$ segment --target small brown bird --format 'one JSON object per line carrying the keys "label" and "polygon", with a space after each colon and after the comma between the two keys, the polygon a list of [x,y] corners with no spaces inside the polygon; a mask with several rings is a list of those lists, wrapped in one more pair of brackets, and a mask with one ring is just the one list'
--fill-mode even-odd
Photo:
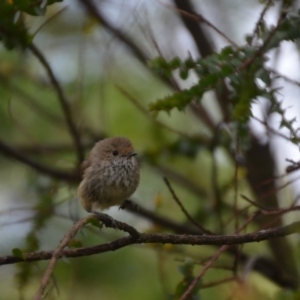
{"label": "small brown bird", "polygon": [[132,143],[129,139],[122,137],[114,137],[102,140],[96,143],[92,149],[87,159],[82,163],[83,179],[79,186],[78,193],[81,203],[84,209],[89,212],[93,212],[96,207],[102,210],[116,205],[120,205],[134,193],[138,185],[140,176],[139,173],[139,167],[133,147]]}

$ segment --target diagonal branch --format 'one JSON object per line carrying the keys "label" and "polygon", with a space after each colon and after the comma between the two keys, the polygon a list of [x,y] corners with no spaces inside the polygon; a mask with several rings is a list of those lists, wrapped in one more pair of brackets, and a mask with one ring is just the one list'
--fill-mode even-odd
{"label": "diagonal branch", "polygon": [[67,247],[70,241],[75,237],[79,230],[83,228],[88,222],[92,222],[92,219],[97,219],[108,227],[112,227],[116,226],[116,228],[129,233],[133,238],[137,238],[140,235],[138,231],[131,226],[125,223],[117,221],[113,219],[109,216],[105,214],[96,212],[97,214],[90,215],[77,221],[72,227],[62,240],[59,245],[54,251],[47,268],[45,272],[41,281],[40,286],[34,297],[34,300],[41,300],[43,296],[45,289],[48,284],[55,267],[57,261],[61,255],[65,247]]}
{"label": "diagonal branch", "polygon": [[81,219],[76,223],[73,226],[69,232],[68,232],[60,243],[58,247],[53,252],[53,254],[46,270],[41,281],[40,286],[34,297],[34,300],[38,300],[42,299],[43,295],[43,294],[48,283],[54,270],[56,263],[60,256],[63,250],[68,244],[72,238],[74,238],[78,231],[83,227],[84,227],[91,217],[92,216],[88,216],[88,217]]}
{"label": "diagonal branch", "polygon": [[0,153],[1,153],[6,156],[14,159],[23,163],[44,174],[54,177],[54,178],[64,180],[70,182],[78,182],[80,178],[77,172],[69,172],[53,168],[40,163],[27,156],[13,148],[8,145],[2,141],[0,139]]}
{"label": "diagonal branch", "polygon": [[79,0],[89,14],[94,17],[97,21],[114,35],[128,47],[133,54],[141,63],[145,65],[148,60],[148,58],[140,48],[128,37],[122,32],[111,24],[97,8],[95,4],[92,1],[88,0]]}
{"label": "diagonal branch", "polygon": [[[195,13],[193,5],[190,0],[173,0],[176,5],[176,9],[183,23],[192,37],[197,47],[198,51],[201,55],[204,58],[210,55],[215,51],[212,45],[212,41],[209,40],[208,36],[203,29],[199,23],[200,22],[204,22],[212,27],[212,24],[207,20],[200,16]],[[223,114],[225,122],[229,118],[228,109],[228,105],[229,101],[227,88],[225,84],[221,83],[223,87],[216,91],[217,99]],[[196,110],[192,106],[193,111]],[[213,28],[216,29],[215,25]]]}
{"label": "diagonal branch", "polygon": [[31,51],[38,59],[45,69],[46,70],[50,80],[57,93],[61,106],[65,116],[67,125],[68,125],[71,136],[72,136],[77,153],[77,162],[78,170],[80,165],[84,158],[84,152],[81,143],[80,139],[80,135],[76,127],[72,118],[72,115],[68,100],[65,95],[59,82],[53,72],[53,70],[41,51],[32,43],[28,47]]}
{"label": "diagonal branch", "polygon": [[188,212],[183,205],[177,196],[170,183],[166,177],[163,178],[169,190],[173,197],[173,198],[177,204],[178,204],[182,211],[189,221],[206,234],[212,234],[212,232],[204,228],[200,223],[196,222],[193,218]]}
{"label": "diagonal branch", "polygon": [[95,19],[99,24],[102,28],[102,26],[121,41],[131,52],[134,57],[141,63],[151,72],[156,76],[157,76],[165,83],[170,87],[176,90],[179,89],[177,84],[175,80],[171,79],[161,76],[156,73],[148,66],[148,62],[150,58],[132,39],[121,30],[116,27],[108,21],[92,0],[78,0],[85,8],[88,14],[95,18]]}
{"label": "diagonal branch", "polygon": [[191,294],[198,284],[200,280],[206,272],[218,258],[224,251],[228,249],[229,246],[227,245],[223,245],[210,259],[205,265],[202,269],[201,271],[193,281],[186,291],[184,293],[180,299],[181,300],[186,300],[191,299]]}

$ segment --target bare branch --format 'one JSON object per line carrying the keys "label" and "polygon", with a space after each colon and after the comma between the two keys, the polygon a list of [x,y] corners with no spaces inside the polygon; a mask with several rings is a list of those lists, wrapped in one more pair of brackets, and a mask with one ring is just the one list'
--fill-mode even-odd
{"label": "bare branch", "polygon": [[[203,23],[210,27],[221,36],[230,44],[237,48],[239,46],[217,27],[214,25],[202,15],[196,13],[192,11],[192,5],[188,2],[190,1],[182,0],[175,0],[176,4],[177,4],[177,8],[174,8],[170,6],[168,6],[169,8],[174,9],[178,12],[185,17],[195,21]],[[190,22],[185,21],[186,26],[194,37],[196,43],[199,38],[200,37],[195,36],[194,32],[197,31],[191,26]],[[198,46],[199,51],[203,47],[199,46]],[[198,32],[199,34],[199,30],[198,28]]]}
{"label": "bare branch", "polygon": [[42,173],[52,177],[70,182],[79,182],[79,174],[76,173],[78,172],[69,172],[53,168],[49,166],[47,166],[38,162],[9,146],[7,144],[0,140],[0,153],[17,160],[25,164]]}
{"label": "bare branch", "polygon": [[66,119],[66,122],[69,128],[70,133],[73,139],[77,152],[77,160],[78,170],[80,165],[84,158],[84,152],[81,143],[80,139],[80,135],[76,127],[72,118],[72,115],[68,100],[66,97],[58,80],[54,74],[52,69],[50,65],[46,59],[41,51],[32,43],[28,47],[35,56],[36,56],[47,72],[47,73],[52,84],[56,91]]}
{"label": "bare branch", "polygon": [[237,278],[233,276],[234,277],[230,277],[214,281],[202,284],[201,287],[201,289],[209,288],[214,287],[218,285],[233,281],[236,281],[237,279]]}
{"label": "bare branch", "polygon": [[185,292],[180,299],[181,300],[186,300],[190,299],[190,297],[193,291],[197,285],[199,281],[203,276],[206,272],[220,255],[226,250],[227,250],[229,246],[227,245],[223,245],[213,256],[208,262],[202,269],[201,271],[193,281],[192,283]]}
{"label": "bare branch", "polygon": [[239,71],[248,67],[254,62],[257,57],[259,57],[264,54],[267,49],[267,47],[269,44],[271,40],[276,33],[278,28],[281,24],[285,17],[284,13],[279,19],[276,26],[272,29],[267,37],[263,43],[253,55],[245,61],[238,67],[236,71]]}
{"label": "bare branch", "polygon": [[258,34],[259,28],[259,26],[262,22],[266,13],[271,6],[273,1],[274,0],[268,0],[268,1],[265,6],[261,13],[259,18],[257,22],[256,23],[253,34],[253,37],[250,39],[249,44],[251,45],[253,41],[254,36]]}
{"label": "bare branch", "polygon": [[184,214],[190,222],[200,229],[202,231],[207,234],[212,234],[212,232],[204,228],[202,225],[195,221],[185,208],[175,193],[175,192],[172,187],[170,183],[166,177],[164,177],[164,180],[167,186],[175,201],[179,206]]}
{"label": "bare branch", "polygon": [[37,292],[34,297],[34,300],[38,300],[42,299],[46,286],[47,286],[55,267],[57,261],[61,254],[63,250],[74,237],[77,233],[93,216],[88,216],[88,217],[81,219],[76,223],[73,226],[69,232],[68,232],[60,243],[58,247],[53,252],[53,254],[46,270],[41,281],[40,286]]}
{"label": "bare branch", "polygon": [[113,26],[104,16],[97,8],[95,4],[92,1],[88,0],[79,0],[79,1],[85,8],[90,15],[94,17],[97,22],[102,26],[103,26],[107,29],[121,41],[130,49],[133,54],[141,63],[145,65],[148,60],[148,57],[143,52],[131,39],[118,29]]}
{"label": "bare branch", "polygon": [[[163,234],[159,233],[153,234],[140,233],[138,237],[133,237],[132,235],[120,238],[114,241],[96,246],[64,250],[58,255],[58,258],[65,257],[70,257],[70,258],[86,256],[112,251],[134,244],[142,244],[149,243],[166,244],[197,245],[236,245],[264,241],[286,236],[300,232],[300,221],[285,226],[273,228],[256,232],[240,235],[201,235],[175,234]],[[0,265],[12,264],[20,262],[28,262],[44,260],[49,260],[53,255],[54,251],[42,251],[38,252],[24,254],[24,258],[13,256],[6,256],[0,257]]]}

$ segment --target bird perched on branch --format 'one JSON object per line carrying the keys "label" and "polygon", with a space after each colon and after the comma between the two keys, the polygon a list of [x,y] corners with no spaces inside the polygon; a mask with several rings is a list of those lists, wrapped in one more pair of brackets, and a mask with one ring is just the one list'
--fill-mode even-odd
{"label": "bird perched on branch", "polygon": [[140,174],[139,173],[139,166],[136,157],[137,153],[134,151],[132,143],[129,139],[122,137],[114,137],[112,138],[107,138],[96,143],[86,160],[82,164],[83,178],[79,186],[78,194],[81,204],[86,211],[90,212],[94,212],[95,209],[103,210],[116,205],[120,205],[134,193],[139,183]]}

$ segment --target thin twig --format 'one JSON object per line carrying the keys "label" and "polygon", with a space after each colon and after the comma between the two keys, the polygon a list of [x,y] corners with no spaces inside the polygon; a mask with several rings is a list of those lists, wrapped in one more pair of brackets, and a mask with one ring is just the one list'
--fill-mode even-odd
{"label": "thin twig", "polygon": [[202,15],[185,11],[177,7],[173,7],[172,5],[164,4],[167,7],[175,11],[176,11],[185,16],[195,20],[196,21],[201,22],[205,24],[210,27],[221,36],[226,40],[232,45],[237,48],[238,48],[238,45],[226,35],[217,27],[214,25],[209,21]]}
{"label": "thin twig", "polygon": [[142,207],[141,205],[138,205],[131,200],[126,204],[125,209],[125,210],[129,211],[155,224],[157,224],[161,227],[167,228],[178,234],[184,234],[199,235],[203,234],[203,232],[201,229],[200,231],[198,227],[187,225],[189,224],[184,224],[177,222],[174,221],[164,216],[161,216],[152,211]]}
{"label": "thin twig", "polygon": [[77,221],[70,230],[65,236],[57,248],[53,252],[53,254],[46,270],[44,273],[40,286],[33,300],[38,300],[42,299],[43,294],[53,272],[55,266],[58,259],[61,255],[64,249],[68,244],[74,237],[80,229],[84,227],[87,222],[96,217],[100,222],[104,223],[108,227],[112,227],[123,231],[129,233],[132,237],[136,238],[139,236],[139,232],[131,226],[127,224],[113,219],[109,216],[99,212],[95,213],[97,214],[90,215]]}
{"label": "thin twig", "polygon": [[286,81],[295,85],[300,86],[300,82],[296,80],[292,79],[289,77],[271,68],[266,67],[266,70],[273,73],[279,77],[280,77]]}
{"label": "thin twig", "polygon": [[53,86],[56,91],[59,100],[66,119],[67,124],[71,135],[73,139],[76,150],[77,156],[77,161],[78,171],[80,165],[84,158],[84,152],[81,143],[80,139],[80,135],[74,123],[68,99],[66,97],[60,84],[58,80],[54,74],[52,69],[50,65],[41,51],[32,43],[28,47],[31,51],[38,59],[45,69]]}
{"label": "thin twig", "polygon": [[261,13],[259,18],[256,24],[253,32],[252,37],[249,42],[249,45],[252,45],[253,40],[255,35],[258,35],[259,26],[263,20],[264,17],[266,13],[271,6],[271,3],[274,1],[272,0],[268,0],[268,1]]}
{"label": "thin twig", "polygon": [[226,283],[231,281],[235,281],[238,279],[234,276],[230,277],[214,281],[202,284],[201,286],[201,290],[207,288],[215,287],[215,286]]}
{"label": "thin twig", "polygon": [[300,210],[300,206],[298,205],[294,205],[290,207],[286,208],[267,208],[261,205],[245,196],[246,195],[241,195],[242,198],[246,200],[246,201],[259,208],[261,209],[258,212],[264,215],[280,215],[284,214],[288,212],[296,211]]}
{"label": "thin twig", "polygon": [[284,15],[282,15],[278,21],[277,25],[272,29],[267,37],[263,43],[258,49],[250,58],[245,61],[237,68],[237,72],[250,66],[256,58],[262,55],[265,51],[268,45],[272,38],[275,34],[282,21],[284,20]]}
{"label": "thin twig", "polygon": [[89,216],[82,219],[81,219],[76,223],[75,223],[71,229],[65,236],[57,248],[53,252],[51,259],[45,272],[43,276],[41,281],[40,286],[34,297],[34,300],[38,300],[42,299],[46,286],[47,286],[55,267],[57,261],[61,255],[61,254],[63,250],[74,237],[81,228],[85,226],[85,225],[92,217],[93,216]]}
{"label": "thin twig", "polygon": [[265,209],[265,207],[259,203],[254,201],[250,199],[245,195],[241,194],[241,197],[246,201],[251,204],[251,205],[260,209]]}
{"label": "thin twig", "polygon": [[36,36],[38,32],[39,32],[55,18],[64,12],[68,7],[69,6],[66,6],[56,12],[51,16],[43,23],[39,26],[37,30],[33,33],[33,36]]}
{"label": "thin twig", "polygon": [[281,215],[286,214],[284,213],[295,211],[300,209],[300,206],[297,206],[296,203],[298,203],[299,198],[297,197],[290,206],[289,208],[286,208],[274,210],[270,213],[269,211],[261,211],[261,214],[266,215],[276,215],[277,217],[272,220],[268,223],[264,225],[261,229],[264,229],[269,228],[275,224],[278,224],[278,220],[281,220]]}
{"label": "thin twig", "polygon": [[202,269],[201,271],[189,286],[187,290],[185,292],[180,299],[181,300],[185,300],[190,299],[191,294],[198,284],[200,280],[204,275],[206,272],[217,259],[224,251],[228,249],[229,246],[227,245],[223,245],[212,257],[208,262]]}
{"label": "thin twig", "polygon": [[260,119],[253,115],[250,117],[255,120],[261,124],[265,126],[268,132],[273,134],[284,139],[286,139],[284,140],[291,142],[290,137],[288,137],[281,133],[275,129],[271,127],[270,126],[267,122]]}
{"label": "thin twig", "polygon": [[297,177],[293,179],[288,181],[284,184],[283,184],[274,190],[269,191],[261,195],[261,197],[259,197],[259,200],[263,200],[268,198],[269,196],[274,194],[276,191],[276,193],[281,190],[289,186],[293,183],[299,180],[300,178],[300,176],[297,176]]}
{"label": "thin twig", "polygon": [[2,141],[0,139],[0,153],[7,156],[17,160],[25,164],[42,173],[55,178],[71,182],[78,182],[80,178],[77,172],[69,172],[53,168],[40,163],[25,155],[21,152],[11,147]]}
{"label": "thin twig", "polygon": [[168,167],[159,164],[153,165],[150,164],[150,166],[161,174],[165,177],[167,177],[171,179],[177,183],[181,186],[193,193],[198,197],[205,197],[207,194],[205,190],[201,188],[198,184],[194,182],[182,174]]}
{"label": "thin twig", "polygon": [[166,177],[163,178],[167,186],[175,201],[179,206],[184,214],[188,219],[193,224],[206,234],[212,234],[212,232],[206,229],[192,218],[192,217],[187,211],[177,196],[170,183]]}
{"label": "thin twig", "polygon": [[287,163],[288,162],[292,164],[286,167],[286,173],[290,173],[300,169],[300,162],[296,162],[290,159],[286,159]]}
{"label": "thin twig", "polygon": [[[219,257],[221,254],[229,248],[229,244],[223,244],[221,247],[212,257],[206,264],[202,269],[201,271],[189,286],[185,292],[180,299],[181,300],[185,300],[189,299],[191,294],[198,284],[200,280],[205,274],[207,271],[212,265]],[[236,230],[236,234],[237,234],[245,229],[245,227],[260,213],[256,213],[244,223],[241,227]],[[299,225],[300,227],[300,223],[299,221]]]}
{"label": "thin twig", "polygon": [[104,16],[98,9],[97,7],[92,1],[88,0],[79,0],[81,3],[85,8],[90,15],[95,18],[96,21],[103,27],[103,26],[107,29],[128,47],[139,61],[144,64],[148,61],[148,57],[143,52],[133,41],[120,30],[112,25]]}

